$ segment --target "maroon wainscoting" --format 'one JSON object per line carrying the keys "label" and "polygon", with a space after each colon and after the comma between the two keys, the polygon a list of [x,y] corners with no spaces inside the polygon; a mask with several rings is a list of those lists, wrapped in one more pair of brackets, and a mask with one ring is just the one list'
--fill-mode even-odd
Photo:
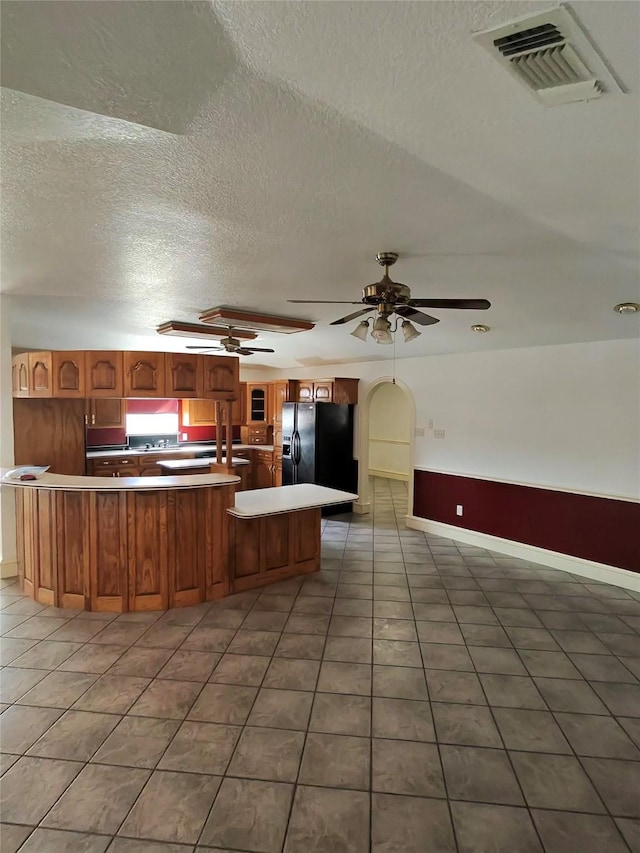
{"label": "maroon wainscoting", "polygon": [[[472,530],[640,573],[640,507],[637,503],[453,475],[416,470],[414,474],[414,511],[415,516]],[[458,503],[464,506],[464,516],[455,515]]]}

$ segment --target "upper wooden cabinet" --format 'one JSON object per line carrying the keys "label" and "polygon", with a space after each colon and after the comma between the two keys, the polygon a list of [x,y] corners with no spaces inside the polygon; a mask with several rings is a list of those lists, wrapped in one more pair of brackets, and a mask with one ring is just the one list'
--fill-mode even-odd
{"label": "upper wooden cabinet", "polygon": [[165,397],[165,353],[153,352],[124,352],[124,396],[137,398],[146,397]]}
{"label": "upper wooden cabinet", "polygon": [[14,397],[29,397],[29,374],[28,353],[21,353],[14,356],[12,360],[12,388]]}
{"label": "upper wooden cabinet", "polygon": [[123,353],[116,351],[87,351],[84,355],[85,359],[86,391],[86,396],[92,398],[122,398],[124,394],[123,361]]}
{"label": "upper wooden cabinet", "polygon": [[29,376],[28,380],[29,388],[29,396],[34,398],[47,397],[52,397],[52,356],[51,352],[30,352],[28,355],[28,362]]}
{"label": "upper wooden cabinet", "polygon": [[261,384],[247,383],[247,418],[246,423],[255,425],[268,424],[270,415],[269,412],[269,406],[270,392],[269,385],[265,383]]}
{"label": "upper wooden cabinet", "polygon": [[202,398],[204,391],[204,364],[203,357],[197,354],[165,353],[166,387],[165,392],[167,397],[196,398]]}
{"label": "upper wooden cabinet", "polygon": [[216,424],[216,420],[215,401],[202,399],[183,400],[182,409],[182,423],[186,426],[210,426]]}
{"label": "upper wooden cabinet", "polygon": [[52,356],[53,397],[85,398],[85,367],[84,352],[80,351],[53,351]]}
{"label": "upper wooden cabinet", "polygon": [[126,400],[115,398],[97,398],[88,401],[87,426],[94,428],[125,428],[126,406]]}
{"label": "upper wooden cabinet", "polygon": [[297,398],[298,402],[314,402],[318,403],[331,402],[339,404],[358,404],[358,379],[342,378],[335,378],[327,380],[299,380]]}
{"label": "upper wooden cabinet", "polygon": [[291,383],[287,380],[282,381],[277,381],[270,383],[271,398],[270,407],[271,418],[275,428],[282,425],[282,414],[283,404],[291,400],[290,389]]}
{"label": "upper wooden cabinet", "polygon": [[204,397],[223,400],[236,398],[239,393],[239,361],[238,357],[220,356],[200,356],[204,361]]}

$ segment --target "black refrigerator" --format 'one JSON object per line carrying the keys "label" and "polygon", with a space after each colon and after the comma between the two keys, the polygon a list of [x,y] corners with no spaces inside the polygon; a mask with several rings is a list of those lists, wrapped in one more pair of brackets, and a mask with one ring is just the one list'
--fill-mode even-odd
{"label": "black refrigerator", "polygon": [[[357,464],[353,457],[353,434],[354,406],[328,403],[284,403],[282,417],[283,441],[283,485],[309,483],[357,493]],[[323,508],[323,515],[352,511],[352,503]]]}

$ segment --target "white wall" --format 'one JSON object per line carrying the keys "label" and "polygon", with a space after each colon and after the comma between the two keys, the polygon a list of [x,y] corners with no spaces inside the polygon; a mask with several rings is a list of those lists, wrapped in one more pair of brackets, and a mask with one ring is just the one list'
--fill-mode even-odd
{"label": "white wall", "polygon": [[369,411],[369,456],[368,467],[370,473],[381,474],[385,473],[408,480],[410,471],[410,448],[411,444],[410,425],[410,401],[400,386],[385,382],[375,387],[372,393]]}
{"label": "white wall", "polygon": [[[635,499],[640,498],[640,340],[618,340],[610,341],[397,360],[396,376],[405,382],[415,398],[417,429],[425,429],[425,436],[415,438],[415,466],[435,470]],[[375,361],[284,371],[279,375],[297,378],[340,376],[360,378],[360,401],[365,400],[371,381],[390,374],[390,361]],[[427,424],[432,418],[435,428],[445,430],[445,439],[436,439]]]}
{"label": "white wall", "polygon": [[[12,467],[14,460],[12,384],[11,373],[11,344],[9,330],[9,305],[7,297],[0,296],[0,467]],[[13,488],[0,488],[0,577],[11,576],[17,573],[15,525],[15,506]]]}

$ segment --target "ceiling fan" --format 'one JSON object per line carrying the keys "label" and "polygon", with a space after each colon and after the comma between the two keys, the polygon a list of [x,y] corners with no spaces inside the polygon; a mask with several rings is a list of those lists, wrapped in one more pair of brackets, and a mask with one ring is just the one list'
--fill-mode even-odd
{"label": "ceiling fan", "polygon": [[[391,280],[388,273],[389,269],[398,259],[398,254],[394,252],[381,252],[376,255],[377,262],[384,267],[384,275],[380,281],[365,287],[362,292],[362,297],[359,301],[307,300],[292,299],[287,301],[294,303],[325,304],[349,304],[358,305],[362,303],[364,307],[357,311],[332,322],[331,325],[341,325],[373,311],[378,315],[373,326],[372,336],[378,343],[392,343],[390,324],[388,318],[395,313],[403,322],[403,329],[405,340],[410,341],[421,334],[412,327],[410,321],[426,326],[438,323],[439,319],[418,310],[418,308],[443,308],[485,310],[492,304],[486,299],[413,299],[409,287]],[[368,319],[361,322],[352,334],[364,340],[368,330]]]}
{"label": "ceiling fan", "polygon": [[229,327],[229,333],[227,337],[220,339],[220,346],[212,347],[205,347],[194,345],[189,345],[185,348],[199,351],[203,353],[211,351],[225,351],[230,354],[247,356],[258,352],[271,353],[275,352],[274,349],[243,346],[243,343],[237,338],[233,337],[233,327]]}

